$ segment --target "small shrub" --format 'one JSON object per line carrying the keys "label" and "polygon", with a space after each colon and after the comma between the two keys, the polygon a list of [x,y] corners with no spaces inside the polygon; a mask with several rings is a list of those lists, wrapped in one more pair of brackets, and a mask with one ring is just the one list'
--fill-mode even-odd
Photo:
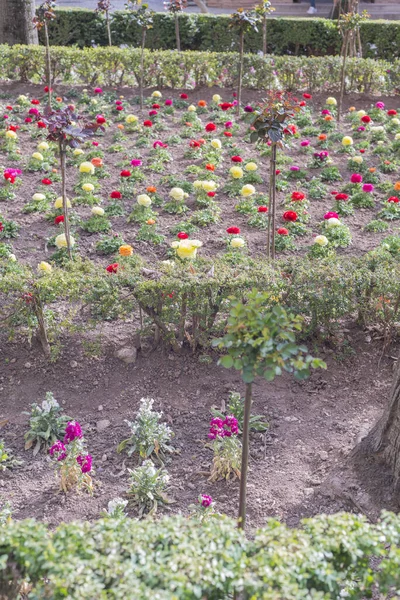
{"label": "small shrub", "polygon": [[63,441],[57,440],[49,450],[50,455],[56,462],[56,469],[59,473],[61,490],[65,493],[73,489],[85,491],[91,495],[93,491],[93,484],[91,476],[89,474],[92,470],[92,456],[86,453],[85,444],[81,427],[77,421],[72,421],[67,424]]}
{"label": "small shrub", "polygon": [[210,445],[214,453],[213,463],[211,470],[210,481],[216,481],[220,479],[224,479],[228,480],[231,476],[240,478],[240,470],[242,446],[237,436],[239,431],[237,419],[233,415],[229,415],[223,419],[215,416],[210,423],[210,430],[208,436],[213,441]]}
{"label": "small shrub", "polygon": [[42,449],[46,449],[61,437],[68,422],[71,418],[62,414],[62,409],[51,392],[46,392],[46,398],[41,405],[33,403],[30,413],[24,413],[30,415],[29,424],[30,429],[25,435],[25,449],[29,449],[35,444],[33,452],[34,456]]}
{"label": "small shrub", "polygon": [[164,468],[156,469],[151,460],[145,460],[142,465],[133,470],[129,470],[130,476],[130,483],[127,495],[131,497],[131,502],[137,508],[140,519],[145,513],[151,515],[156,513],[159,504],[168,504],[169,500],[164,494],[169,480],[169,476]]}

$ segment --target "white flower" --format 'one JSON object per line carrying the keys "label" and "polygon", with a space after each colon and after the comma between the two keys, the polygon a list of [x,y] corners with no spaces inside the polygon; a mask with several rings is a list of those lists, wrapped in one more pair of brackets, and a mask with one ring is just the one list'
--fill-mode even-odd
{"label": "white flower", "polygon": [[222,145],[221,141],[218,139],[214,139],[210,141],[213,148],[217,149],[221,149]]}
{"label": "white flower", "polygon": [[137,202],[139,205],[147,208],[148,207],[152,204],[152,201],[150,197],[146,194],[142,194],[137,197]]}
{"label": "white flower", "polygon": [[32,200],[37,202],[42,201],[46,199],[46,196],[44,194],[40,193],[36,193],[32,196]]}
{"label": "white flower", "polygon": [[185,191],[184,193],[183,189],[177,187],[173,187],[169,193],[169,195],[170,197],[177,201],[183,201],[186,196],[185,195]]}
{"label": "white flower", "polygon": [[326,246],[329,242],[329,240],[325,237],[327,236],[319,235],[317,236],[316,236],[313,243],[321,246]]}
{"label": "white flower", "polygon": [[92,215],[99,216],[104,216],[105,213],[104,209],[98,206],[94,206],[91,210]]}
{"label": "white flower", "polygon": [[245,240],[242,238],[239,237],[235,237],[231,239],[230,243],[231,247],[236,248],[240,248],[245,246]]}

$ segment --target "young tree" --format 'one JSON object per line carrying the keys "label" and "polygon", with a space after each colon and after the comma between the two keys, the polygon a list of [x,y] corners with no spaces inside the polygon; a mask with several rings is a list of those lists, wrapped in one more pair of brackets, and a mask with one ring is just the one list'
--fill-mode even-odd
{"label": "young tree", "polygon": [[229,27],[239,34],[239,70],[238,77],[237,100],[237,113],[239,116],[241,104],[242,81],[243,75],[243,66],[244,44],[244,38],[245,34],[252,29],[257,32],[257,25],[260,19],[255,10],[250,10],[246,11],[240,7],[235,13],[231,14],[230,19]]}
{"label": "young tree", "polygon": [[220,359],[219,363],[226,368],[232,367],[241,372],[242,379],[246,386],[243,433],[238,527],[244,528],[246,516],[246,495],[249,448],[249,427],[252,399],[252,385],[257,375],[270,382],[285,371],[292,374],[298,381],[307,378],[311,368],[327,368],[322,360],[310,356],[306,347],[296,343],[296,334],[302,330],[302,318],[286,312],[281,306],[277,305],[270,308],[271,302],[269,294],[254,289],[249,295],[246,303],[241,300],[232,299],[225,337],[213,341],[213,345],[220,349],[227,349],[227,354]]}
{"label": "young tree", "polygon": [[270,143],[271,148],[270,167],[269,205],[268,210],[267,241],[267,256],[273,260],[275,259],[275,232],[276,210],[276,164],[277,148],[284,146],[285,135],[289,135],[293,132],[287,125],[287,121],[294,113],[299,111],[300,107],[291,95],[280,92],[270,91],[267,97],[249,116],[253,130],[250,135],[250,141],[254,143],[260,140],[265,143]]}
{"label": "young tree", "polygon": [[38,44],[38,35],[37,31],[33,25],[33,21],[35,14],[35,0],[0,0],[0,44],[7,44],[11,45],[18,44]]}
{"label": "young tree", "polygon": [[164,7],[170,14],[174,16],[175,24],[175,29],[177,50],[180,52],[181,48],[180,40],[179,17],[179,13],[183,12],[187,5],[187,0],[164,0]]}
{"label": "young tree", "polygon": [[109,46],[112,46],[112,41],[110,21],[110,17],[111,1],[109,0],[98,0],[98,6],[97,4],[96,12],[100,13],[104,15],[105,15],[106,25],[108,38]]}
{"label": "young tree", "polygon": [[140,107],[142,110],[144,101],[143,96],[144,64],[144,53],[147,31],[153,27],[153,23],[155,11],[149,9],[147,4],[141,5],[138,9],[134,10],[134,9],[138,4],[137,0],[127,0],[125,7],[129,12],[130,19],[134,22],[141,28],[142,32],[141,46],[140,69],[139,89],[140,101]]}
{"label": "young tree", "polygon": [[96,123],[85,123],[83,128],[76,125],[82,118],[76,114],[69,106],[56,110],[47,109],[42,119],[48,127],[48,134],[47,139],[58,143],[60,159],[60,166],[62,181],[62,190],[64,225],[64,231],[67,244],[67,250],[69,258],[72,259],[72,251],[70,233],[70,227],[68,211],[68,201],[66,191],[66,159],[67,147],[76,148],[83,142],[92,136],[97,129],[104,131],[104,127]]}
{"label": "young tree", "polygon": [[54,10],[56,5],[56,1],[49,0],[41,4],[36,11],[36,15],[33,20],[34,26],[39,31],[44,27],[46,48],[46,79],[48,98],[48,106],[51,110],[52,79],[51,64],[50,46],[48,28],[48,23],[56,18]]}
{"label": "young tree", "polygon": [[269,0],[261,0],[260,3],[255,6],[255,10],[261,19],[262,23],[262,46],[263,56],[265,57],[267,53],[267,16],[272,13],[275,9]]}

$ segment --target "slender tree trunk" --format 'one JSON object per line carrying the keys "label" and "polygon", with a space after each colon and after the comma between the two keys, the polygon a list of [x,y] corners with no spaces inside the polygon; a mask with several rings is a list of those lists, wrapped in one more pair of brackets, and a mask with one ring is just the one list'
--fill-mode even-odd
{"label": "slender tree trunk", "polygon": [[112,44],[111,30],[110,23],[110,18],[109,11],[106,11],[105,15],[106,17],[106,22],[107,32],[109,45],[111,48]]}
{"label": "slender tree trunk", "polygon": [[179,17],[177,12],[175,12],[175,25],[176,43],[178,52],[182,51],[181,50],[180,36],[179,23]]}
{"label": "slender tree trunk", "polygon": [[48,340],[47,331],[45,320],[44,316],[43,307],[39,294],[35,291],[33,294],[33,307],[38,323],[39,339],[44,353],[47,358],[51,357],[50,356],[50,345]]}
{"label": "slender tree trunk", "polygon": [[47,21],[45,19],[44,24],[45,37],[46,47],[46,78],[48,89],[48,106],[51,111],[52,95],[51,89],[52,81],[51,62],[49,37]]}
{"label": "slender tree trunk", "polygon": [[275,259],[275,231],[276,209],[276,145],[274,142],[271,147],[270,170],[269,202],[268,209],[267,238],[267,258]]}
{"label": "slender tree trunk", "polygon": [[263,41],[263,56],[265,57],[267,53],[267,16],[265,15],[263,15],[262,31]]}
{"label": "slender tree trunk", "polygon": [[343,48],[343,59],[341,73],[341,79],[340,92],[338,109],[337,122],[340,123],[341,113],[343,101],[345,87],[346,65],[349,41],[349,34],[348,30],[345,34]]}
{"label": "slender tree trunk", "polygon": [[11,45],[18,44],[38,44],[38,33],[33,24],[33,19],[35,15],[35,0],[0,0],[0,44],[7,44]]}
{"label": "slender tree trunk", "polygon": [[238,527],[244,529],[246,520],[246,498],[247,480],[248,468],[249,446],[249,437],[250,421],[252,398],[252,384],[247,382],[246,387],[243,428],[242,437],[242,457],[241,468],[240,491],[239,506]]}
{"label": "slender tree trunk", "polygon": [[399,354],[390,394],[388,405],[383,415],[369,433],[353,451],[353,455],[364,455],[367,461],[371,455],[381,460],[389,467],[393,476],[394,484],[394,488],[398,487],[400,480],[400,354]]}
{"label": "slender tree trunk", "polygon": [[243,66],[244,43],[244,33],[241,29],[239,36],[239,69],[238,80],[237,103],[238,101],[237,108],[237,115],[240,115],[241,101],[242,86]]}
{"label": "slender tree trunk", "polygon": [[144,52],[146,36],[146,30],[144,27],[142,30],[141,57],[140,60],[140,91],[139,89],[140,97],[140,107],[142,111],[143,109],[143,105],[144,101],[143,94],[144,70]]}
{"label": "slender tree trunk", "polygon": [[72,259],[72,255],[70,234],[70,230],[68,208],[68,202],[66,190],[66,148],[65,143],[61,141],[59,144],[60,158],[61,171],[62,181],[62,198],[63,204],[64,226],[64,230],[67,243],[67,249],[69,258]]}
{"label": "slender tree trunk", "polygon": [[195,4],[199,7],[201,12],[206,14],[210,12],[205,3],[201,0],[194,0]]}

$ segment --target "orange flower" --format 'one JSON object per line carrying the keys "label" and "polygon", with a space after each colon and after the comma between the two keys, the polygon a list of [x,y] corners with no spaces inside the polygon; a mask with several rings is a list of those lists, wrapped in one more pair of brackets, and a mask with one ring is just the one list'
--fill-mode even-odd
{"label": "orange flower", "polygon": [[150,218],[151,219],[149,219],[145,222],[149,225],[154,225],[156,221],[155,220]]}
{"label": "orange flower", "polygon": [[352,105],[349,109],[349,112],[352,112],[356,110],[357,109],[353,106]]}
{"label": "orange flower", "polygon": [[202,138],[197,141],[202,145],[206,143],[206,140]]}
{"label": "orange flower", "polygon": [[376,170],[376,168],[372,167],[370,169],[369,167],[369,172],[372,173],[374,173]]}
{"label": "orange flower", "polygon": [[321,141],[325,141],[327,139],[327,135],[325,134],[320,134],[318,137],[319,140]]}
{"label": "orange flower", "polygon": [[207,106],[207,102],[205,100],[201,100],[198,102],[198,106],[201,107],[205,107]]}
{"label": "orange flower", "polygon": [[122,256],[130,256],[133,254],[133,250],[132,246],[125,244],[127,245],[124,245],[120,246],[119,250],[119,254]]}
{"label": "orange flower", "polygon": [[210,171],[214,171],[215,170],[215,166],[212,164],[207,164],[205,168]]}
{"label": "orange flower", "polygon": [[56,168],[53,168],[52,171],[52,173],[57,173],[58,172]]}
{"label": "orange flower", "polygon": [[124,129],[124,125],[122,124],[118,124],[117,127],[118,129],[123,130]]}
{"label": "orange flower", "polygon": [[388,160],[386,160],[385,159],[384,164],[388,165],[392,163]]}
{"label": "orange flower", "polygon": [[188,122],[185,122],[185,126],[190,127],[192,127],[192,123]]}
{"label": "orange flower", "polygon": [[62,97],[56,97],[56,101],[58,102],[62,102]]}
{"label": "orange flower", "polygon": [[331,115],[326,115],[325,117],[325,121],[331,121],[333,120],[333,116]]}
{"label": "orange flower", "polygon": [[91,162],[93,166],[98,167],[98,168],[103,166],[103,160],[101,158],[97,157],[96,157],[92,159]]}
{"label": "orange flower", "polygon": [[394,189],[397,191],[400,191],[400,181],[397,181],[394,185]]}
{"label": "orange flower", "polygon": [[156,193],[157,189],[155,186],[150,186],[146,188],[146,191],[149,193]]}

